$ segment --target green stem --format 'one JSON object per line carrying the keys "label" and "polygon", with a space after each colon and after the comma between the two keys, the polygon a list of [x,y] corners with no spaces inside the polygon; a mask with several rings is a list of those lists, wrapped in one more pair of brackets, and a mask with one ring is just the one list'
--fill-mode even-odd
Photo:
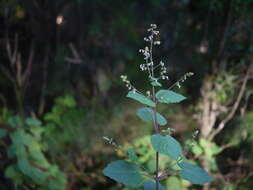
{"label": "green stem", "polygon": [[[158,180],[159,172],[159,154],[160,153],[156,152],[156,181],[155,179],[156,183],[156,190],[159,190],[159,178]],[[155,108],[153,110],[153,116],[154,120],[153,122],[155,133],[159,134],[160,133],[158,124],[157,119],[157,114],[156,116],[157,111],[155,110],[157,110],[157,106],[156,105]],[[154,72],[153,59],[152,55],[153,47],[153,38],[150,43],[150,62],[152,63],[151,70],[151,74],[153,78],[154,76]],[[157,105],[157,102],[155,96],[155,88],[156,87],[152,86],[152,94],[153,100],[156,104]]]}
{"label": "green stem", "polygon": [[159,176],[159,154],[160,153],[156,152],[156,190],[159,190],[159,182],[158,178]]}

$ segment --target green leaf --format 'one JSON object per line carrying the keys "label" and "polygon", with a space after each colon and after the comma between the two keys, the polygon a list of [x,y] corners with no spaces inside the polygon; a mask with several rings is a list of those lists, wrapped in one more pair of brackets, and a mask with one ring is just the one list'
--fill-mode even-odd
{"label": "green leaf", "polygon": [[156,94],[156,98],[157,98],[159,102],[164,103],[177,103],[182,101],[187,98],[183,96],[170,90],[159,90]]}
{"label": "green leaf", "polygon": [[139,167],[134,164],[132,164],[123,160],[119,160],[109,164],[103,171],[103,174],[108,177],[115,180],[115,181],[120,182],[126,185],[127,186],[133,187],[137,187],[141,185],[143,181],[143,177],[140,175],[139,171]]}
{"label": "green leaf", "polygon": [[40,170],[32,166],[27,159],[19,159],[18,162],[18,167],[21,171],[24,174],[28,176],[38,183],[43,184],[45,181],[47,176],[45,172],[43,172]]}
{"label": "green leaf", "polygon": [[63,105],[67,107],[72,108],[76,107],[76,102],[74,97],[72,97],[74,96],[69,94],[61,97],[59,97],[56,99],[56,103]]}
{"label": "green leaf", "polygon": [[164,154],[170,157],[175,160],[176,160],[180,157],[182,153],[182,149],[181,146],[177,140],[170,136],[166,135],[167,136],[161,136],[160,134],[156,134],[151,136],[151,142],[154,149],[158,152],[162,154]]}
{"label": "green leaf", "polygon": [[209,182],[213,181],[213,178],[203,169],[195,165],[194,165],[187,161],[181,161],[183,162],[179,163],[178,164],[182,170],[181,169],[179,173],[182,178],[189,181],[193,184],[197,184],[202,185]]}
{"label": "green leaf", "polygon": [[[144,121],[153,121],[153,115],[154,111],[151,109],[147,107],[142,107],[144,108],[139,108],[136,113],[140,118],[141,119]],[[167,123],[166,119],[160,114],[161,113],[156,112],[157,120],[158,124],[164,126],[162,125],[166,125]]]}
{"label": "green leaf", "polygon": [[42,125],[41,121],[35,118],[30,118],[32,117],[28,118],[25,120],[25,123],[29,126],[34,127],[37,126],[35,127],[40,126]]}
{"label": "green leaf", "polygon": [[198,156],[204,153],[204,152],[203,148],[199,145],[200,144],[194,141],[191,143],[190,149],[193,154]]}
{"label": "green leaf", "polygon": [[182,190],[182,187],[181,182],[178,177],[172,176],[170,177],[166,180],[166,187],[170,187],[170,190]]}
{"label": "green leaf", "polygon": [[143,104],[153,107],[155,107],[155,104],[152,100],[145,96],[137,92],[135,92],[132,90],[133,91],[129,91],[127,95],[127,97],[131,98]]}
{"label": "green leaf", "polygon": [[15,116],[10,117],[8,118],[7,123],[11,126],[15,128],[18,127],[22,126],[22,122],[20,118],[21,117]]}
{"label": "green leaf", "polygon": [[4,129],[1,129],[0,127],[0,139],[5,137],[7,133],[8,132]]}
{"label": "green leaf", "polygon": [[130,147],[127,151],[128,156],[131,161],[138,161],[138,158],[135,153],[133,149],[131,148]]}
{"label": "green leaf", "polygon": [[30,174],[30,165],[27,159],[22,159],[24,158],[18,160],[18,167],[22,173],[29,176]]}
{"label": "green leaf", "polygon": [[[148,180],[144,182],[144,190],[155,190],[156,189],[156,185],[155,181],[149,180]],[[159,190],[165,190],[165,189],[159,182]]]}
{"label": "green leaf", "polygon": [[16,166],[17,165],[12,165],[8,166],[4,172],[5,177],[12,179],[16,185],[19,185],[23,183],[23,179],[24,179],[22,175],[18,170]]}
{"label": "green leaf", "polygon": [[221,150],[215,143],[207,141],[206,139],[202,138],[200,138],[199,143],[203,149],[207,156],[208,155],[210,157],[211,157],[220,153],[221,151]]}
{"label": "green leaf", "polygon": [[29,146],[32,141],[33,141],[33,137],[29,134],[27,133],[23,130],[19,129],[20,130],[17,130],[10,135],[11,137],[11,139],[13,143],[22,146],[20,145],[25,145]]}
{"label": "green leaf", "polygon": [[155,86],[160,86],[161,88],[162,84],[157,81],[154,81],[150,83],[152,84],[150,85]]}

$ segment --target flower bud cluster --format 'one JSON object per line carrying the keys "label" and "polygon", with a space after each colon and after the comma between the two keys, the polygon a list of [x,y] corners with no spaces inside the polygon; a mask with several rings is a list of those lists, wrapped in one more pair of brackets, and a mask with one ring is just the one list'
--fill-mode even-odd
{"label": "flower bud cluster", "polygon": [[103,140],[104,140],[109,144],[116,148],[117,149],[122,149],[122,147],[116,143],[113,139],[106,136],[103,136]]}
{"label": "flower bud cluster", "polygon": [[167,69],[164,65],[164,62],[160,61],[160,67],[161,65],[160,71],[161,69],[160,74],[162,79],[165,80],[166,79],[167,80],[170,78],[166,75],[167,73]]}
{"label": "flower bud cluster", "polygon": [[159,33],[159,31],[154,29],[157,29],[157,25],[156,24],[152,24],[149,26],[151,27],[146,30],[151,33],[150,34],[149,36],[144,38],[144,41],[149,42],[151,42],[155,45],[160,45],[161,42],[157,40],[154,40],[154,36],[157,36]]}
{"label": "flower bud cluster", "polygon": [[122,81],[124,82],[126,86],[129,90],[134,89],[129,80],[128,80],[126,75],[122,75],[120,76]]}
{"label": "flower bud cluster", "polygon": [[150,97],[151,97],[151,92],[150,91],[146,91],[147,96]]}
{"label": "flower bud cluster", "polygon": [[135,93],[137,91],[135,87],[131,84],[129,80],[128,80],[126,75],[121,75],[120,77],[121,79],[125,84],[129,91],[130,90],[131,90]]}
{"label": "flower bud cluster", "polygon": [[181,88],[181,86],[180,82],[184,82],[185,80],[195,74],[191,72],[189,72],[185,74],[181,77],[181,79],[175,84],[179,87],[177,88]]}
{"label": "flower bud cluster", "polygon": [[146,46],[145,49],[141,49],[138,51],[144,55],[144,60],[148,60],[149,57],[150,59],[150,54],[151,56],[149,48]]}
{"label": "flower bud cluster", "polygon": [[148,68],[153,66],[155,64],[152,62],[150,62],[146,64],[141,64],[140,67],[141,71],[145,71],[149,69]]}

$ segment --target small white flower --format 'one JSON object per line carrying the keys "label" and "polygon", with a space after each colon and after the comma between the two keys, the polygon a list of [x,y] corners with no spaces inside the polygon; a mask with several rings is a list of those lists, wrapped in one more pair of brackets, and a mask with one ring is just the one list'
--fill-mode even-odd
{"label": "small white flower", "polygon": [[179,88],[181,88],[181,86],[179,82],[176,84],[178,87]]}
{"label": "small white flower", "polygon": [[160,45],[160,41],[156,41],[155,40],[154,45]]}
{"label": "small white flower", "polygon": [[158,35],[159,33],[159,31],[155,30],[153,32],[154,35]]}
{"label": "small white flower", "polygon": [[149,25],[152,27],[150,28],[156,29],[158,27],[156,26],[158,25],[154,24]]}
{"label": "small white flower", "polygon": [[146,42],[150,41],[146,36],[144,39],[144,41],[148,41]]}

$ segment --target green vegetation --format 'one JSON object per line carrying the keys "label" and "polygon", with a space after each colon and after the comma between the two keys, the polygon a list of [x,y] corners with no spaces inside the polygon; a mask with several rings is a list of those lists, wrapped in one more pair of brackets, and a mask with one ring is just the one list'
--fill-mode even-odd
{"label": "green vegetation", "polygon": [[[159,189],[180,190],[249,190],[253,189],[253,118],[252,110],[253,68],[253,0],[147,0],[143,1],[103,0],[32,0],[1,0],[0,5],[0,175],[0,190],[25,190],[54,189],[77,190],[130,190],[135,189],[114,181],[103,175],[103,170],[111,161],[122,160],[128,164],[133,162],[144,177],[141,188],[154,189],[156,185],[156,148],[159,152],[159,175],[167,172],[169,175],[159,182]],[[142,37],[149,23],[157,23],[162,33],[156,36],[154,45],[159,45],[159,50],[153,49],[153,62],[159,65],[155,70],[155,75],[146,77],[147,67],[144,58],[136,53],[140,47],[145,47]],[[157,134],[153,128],[153,119],[155,115],[161,136],[152,136],[162,142],[166,140],[165,146],[172,147],[169,153],[154,141],[152,145],[150,134]],[[203,168],[215,180],[204,185],[198,185],[196,180],[203,171],[198,168]],[[134,88],[142,90],[134,92],[130,84],[126,83],[128,91],[123,88],[120,76],[125,73],[134,83]],[[146,72],[137,72],[137,65]],[[139,53],[148,55],[145,48]],[[103,135],[112,147],[102,140]],[[155,96],[150,88],[156,88]],[[188,80],[192,72],[196,75]],[[124,75],[122,80],[129,80]],[[165,88],[172,84],[170,89]],[[196,174],[189,173],[193,170]]]}
{"label": "green vegetation", "polygon": [[[138,158],[135,154],[133,149],[128,150],[129,159],[134,162],[129,162],[122,160],[115,161],[111,163],[104,169],[103,174],[130,187],[138,187],[144,185],[144,190],[155,189],[157,190],[165,188],[159,183],[170,174],[166,171],[161,173],[159,166],[159,154],[163,154],[177,162],[175,163],[180,169],[173,172],[178,172],[181,178],[189,181],[194,184],[198,184],[202,185],[209,182],[213,181],[213,179],[206,171],[199,167],[190,163],[184,156],[182,148],[180,144],[176,139],[169,135],[162,136],[161,134],[159,125],[163,126],[167,124],[166,119],[161,114],[157,113],[158,106],[158,102],[163,103],[177,103],[182,101],[187,98],[170,90],[162,89],[157,92],[155,86],[161,87],[163,85],[154,85],[153,80],[151,84],[152,88],[152,94],[147,90],[147,96],[140,93],[129,81],[126,76],[121,76],[122,79],[130,91],[127,95],[127,97],[131,98],[143,104],[150,106],[150,108],[147,107],[139,108],[136,113],[143,121],[152,121],[154,133],[151,137],[151,143],[156,155],[155,159],[156,159],[155,163],[156,167],[154,177],[150,171],[143,170],[138,162]],[[160,41],[156,41],[157,36],[159,33],[155,24],[152,24],[148,30],[150,34],[149,36],[144,38],[144,40],[149,42],[150,46],[140,50],[141,53],[143,53],[146,63],[140,66],[141,70],[147,72],[149,78],[156,79],[156,83],[158,83],[158,79],[168,79],[167,72],[162,60],[158,65],[153,62],[153,50],[154,46],[160,44]],[[158,78],[155,74],[155,69],[161,66]],[[194,74],[188,72],[182,80],[186,80],[186,77]],[[117,146],[116,143],[110,142],[110,144]],[[180,84],[181,80],[175,83]],[[145,181],[145,175],[147,178]],[[173,86],[168,89],[171,89]]]}

